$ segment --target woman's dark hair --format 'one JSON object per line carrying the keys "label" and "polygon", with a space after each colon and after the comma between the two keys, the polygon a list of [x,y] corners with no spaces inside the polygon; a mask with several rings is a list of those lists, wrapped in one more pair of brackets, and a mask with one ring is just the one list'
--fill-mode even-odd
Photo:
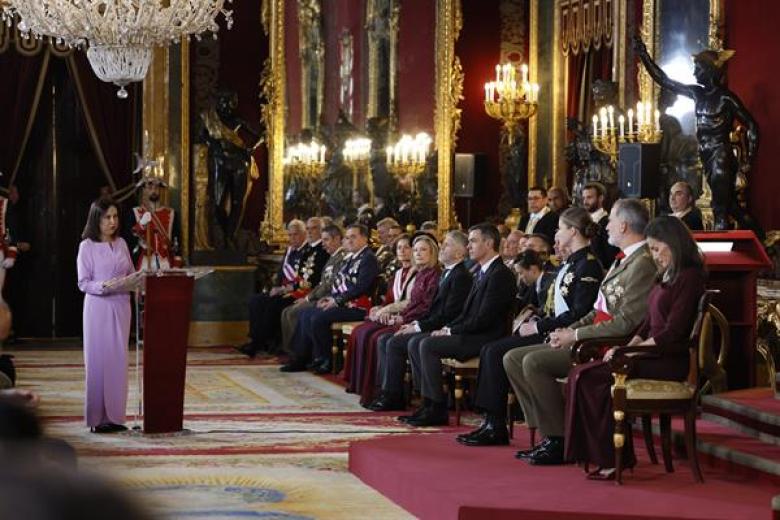
{"label": "woman's dark hair", "polygon": [[527,270],[534,266],[538,267],[542,271],[547,260],[546,255],[539,254],[535,251],[529,249],[516,256],[515,266]]}
{"label": "woman's dark hair", "polygon": [[666,283],[673,283],[680,272],[687,268],[693,267],[704,270],[704,261],[701,253],[687,226],[679,218],[672,216],[662,216],[654,219],[648,224],[645,230],[646,237],[662,242],[670,248],[672,257],[671,263],[664,276]]}
{"label": "woman's dark hair", "polygon": [[396,237],[392,243],[392,251],[395,256],[396,254],[398,244],[402,241],[406,241],[411,247],[412,243],[412,239],[411,238],[408,234],[404,233]]}
{"label": "woman's dark hair", "polygon": [[[105,197],[101,197],[91,204],[87,219],[81,238],[84,239],[89,239],[96,242],[101,242],[100,224],[101,220],[112,206],[118,210],[118,205],[112,199]],[[119,235],[119,228],[118,226],[113,238]]]}
{"label": "woman's dark hair", "polygon": [[559,218],[559,221],[564,223],[568,226],[575,229],[586,239],[593,239],[600,231],[599,225],[593,221],[588,211],[581,207],[571,207],[564,211]]}

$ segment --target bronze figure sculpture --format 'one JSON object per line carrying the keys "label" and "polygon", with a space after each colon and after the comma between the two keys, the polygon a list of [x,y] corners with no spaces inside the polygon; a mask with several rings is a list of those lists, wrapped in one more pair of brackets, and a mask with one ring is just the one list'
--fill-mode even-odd
{"label": "bronze figure sculpture", "polygon": [[748,167],[756,155],[759,139],[758,125],[737,96],[723,84],[724,64],[735,52],[730,50],[717,51],[705,50],[694,55],[694,75],[698,84],[687,85],[673,80],[654,62],[641,38],[634,36],[634,49],[649,74],[661,87],[694,100],[699,157],[712,192],[712,205],[715,229],[722,230],[731,228],[730,216],[743,228],[755,228],[756,224],[737,203],[735,183],[740,166],[734,154],[730,138],[735,122],[740,122],[746,127],[747,149],[743,168]]}
{"label": "bronze figure sculpture", "polygon": [[254,149],[262,143],[263,138],[236,114],[238,100],[236,92],[223,91],[218,94],[214,105],[208,110],[202,113],[203,128],[201,139],[208,147],[209,191],[210,203],[222,236],[217,242],[232,248],[233,238],[241,223],[243,216],[244,204],[249,188],[249,175],[258,176],[257,167],[252,156]]}

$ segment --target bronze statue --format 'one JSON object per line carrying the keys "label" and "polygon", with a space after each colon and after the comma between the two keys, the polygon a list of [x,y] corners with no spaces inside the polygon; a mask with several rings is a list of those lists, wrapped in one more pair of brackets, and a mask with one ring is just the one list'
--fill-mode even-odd
{"label": "bronze statue", "polygon": [[712,193],[712,204],[715,230],[731,229],[730,217],[737,221],[740,227],[753,228],[757,225],[737,203],[735,187],[739,166],[730,141],[730,134],[734,128],[735,121],[739,121],[746,127],[747,149],[744,165],[749,165],[755,157],[758,146],[758,125],[736,95],[723,84],[724,64],[735,52],[730,50],[717,51],[705,50],[694,55],[694,75],[698,84],[688,85],[673,80],[666,75],[650,56],[640,37],[634,36],[634,49],[653,80],[664,88],[694,100],[699,155]]}
{"label": "bronze statue", "polygon": [[200,115],[204,125],[201,138],[208,148],[209,190],[210,202],[225,245],[231,247],[233,242],[233,238],[243,219],[244,202],[250,186],[248,182],[249,175],[257,176],[257,167],[252,156],[254,150],[264,139],[236,114],[238,100],[236,92],[224,91],[218,94],[214,105]]}

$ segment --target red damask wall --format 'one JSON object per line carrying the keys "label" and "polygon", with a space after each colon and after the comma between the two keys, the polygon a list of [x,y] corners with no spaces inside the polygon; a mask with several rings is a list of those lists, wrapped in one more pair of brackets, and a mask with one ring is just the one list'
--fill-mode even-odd
{"label": "red damask wall", "polygon": [[780,169],[778,165],[778,153],[780,146],[780,75],[777,64],[780,53],[777,21],[780,17],[780,2],[763,1],[726,0],[725,5],[727,47],[736,50],[735,56],[728,63],[728,83],[757,121],[760,128],[760,140],[758,156],[749,177],[749,208],[765,230],[780,229],[780,210],[778,206],[778,193],[780,189]]}
{"label": "red damask wall", "polygon": [[399,25],[398,60],[398,89],[399,131],[406,133],[426,132],[433,135],[433,117],[435,101],[435,35],[436,15],[436,0],[408,0],[402,3]]}
{"label": "red damask wall", "polygon": [[[483,172],[484,178],[477,180],[477,185],[482,188],[471,204],[471,225],[488,216],[496,214],[502,187],[499,171],[499,154],[500,124],[485,114],[484,103],[484,83],[495,76],[495,66],[499,59],[501,42],[499,0],[463,1],[463,28],[456,46],[456,53],[459,57],[464,71],[464,80],[463,99],[460,104],[462,111],[461,122],[462,126],[458,136],[457,153],[483,153],[487,155],[487,170]],[[466,202],[462,199],[456,199],[455,206],[460,223],[467,225]]]}

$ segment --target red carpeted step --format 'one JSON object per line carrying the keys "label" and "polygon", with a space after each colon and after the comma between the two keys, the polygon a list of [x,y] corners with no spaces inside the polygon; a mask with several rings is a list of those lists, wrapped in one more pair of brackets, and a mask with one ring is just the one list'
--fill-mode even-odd
{"label": "red carpeted step", "polygon": [[675,460],[675,473],[665,474],[662,465],[650,465],[643,448],[637,448],[639,463],[633,474],[626,472],[624,486],[618,487],[611,483],[587,481],[581,469],[574,466],[534,467],[513,458],[514,450],[527,448],[528,436],[524,429],[518,429],[514,447],[467,448],[456,443],[452,434],[409,435],[356,442],[350,446],[349,468],[359,478],[418,517],[425,519],[531,518],[537,520],[568,518],[614,518],[653,519],[677,518],[696,519],[768,519],[772,517],[771,499],[778,492],[775,485],[755,476],[736,475],[722,468],[704,467],[705,484],[695,484],[686,462]]}
{"label": "red carpeted step", "polygon": [[771,387],[740,390],[702,397],[702,410],[705,416],[716,416],[724,419],[720,422],[725,425],[727,420],[730,425],[740,430],[744,433],[757,437],[762,436],[771,436],[776,439],[767,439],[780,444],[780,399],[776,399]]}

